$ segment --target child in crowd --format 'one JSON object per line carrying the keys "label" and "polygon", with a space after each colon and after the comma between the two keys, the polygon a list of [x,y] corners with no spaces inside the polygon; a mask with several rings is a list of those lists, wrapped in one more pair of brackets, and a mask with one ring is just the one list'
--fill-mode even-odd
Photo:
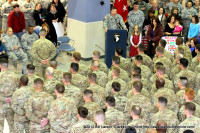
{"label": "child in crowd", "polygon": [[183,30],[183,26],[179,24],[181,23],[177,20],[176,19],[175,26],[173,33],[176,33],[176,35],[178,34],[182,34],[181,33]]}
{"label": "child in crowd", "polygon": [[139,43],[140,44],[142,39],[142,35],[139,29],[139,25],[135,24],[137,25],[134,25],[133,29],[132,34],[130,37],[130,40],[131,44],[130,49],[129,56],[132,57],[132,60],[134,56],[138,55],[138,49],[137,51],[138,47]]}

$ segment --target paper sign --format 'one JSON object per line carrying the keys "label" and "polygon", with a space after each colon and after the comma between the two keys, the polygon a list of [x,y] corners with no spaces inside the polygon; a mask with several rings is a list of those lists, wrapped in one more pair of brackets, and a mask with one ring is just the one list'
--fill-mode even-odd
{"label": "paper sign", "polygon": [[165,49],[166,49],[172,53],[174,56],[174,52],[178,46],[176,44],[176,38],[178,37],[172,36],[165,36],[161,38],[165,40],[166,40],[167,43]]}
{"label": "paper sign", "polygon": [[60,37],[64,36],[64,30],[63,26],[61,22],[52,22],[56,31],[57,37]]}

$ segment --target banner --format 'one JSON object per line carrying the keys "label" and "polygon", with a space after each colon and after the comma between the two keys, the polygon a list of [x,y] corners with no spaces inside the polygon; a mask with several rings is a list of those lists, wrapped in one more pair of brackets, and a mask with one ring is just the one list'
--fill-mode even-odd
{"label": "banner", "polygon": [[52,22],[56,31],[57,37],[65,36],[64,35],[64,30],[63,26],[61,22]]}
{"label": "banner", "polygon": [[174,52],[178,46],[176,44],[176,38],[178,37],[174,36],[165,36],[161,38],[165,40],[166,40],[167,43],[165,49],[166,49],[172,53],[174,56]]}

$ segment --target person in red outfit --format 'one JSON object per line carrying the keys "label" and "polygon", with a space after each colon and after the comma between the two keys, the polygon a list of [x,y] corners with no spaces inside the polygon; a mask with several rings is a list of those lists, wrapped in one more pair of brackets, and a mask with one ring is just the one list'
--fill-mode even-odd
{"label": "person in red outfit", "polygon": [[19,39],[20,41],[21,39],[21,37],[25,31],[25,18],[23,12],[21,12],[18,4],[14,4],[13,7],[14,10],[9,13],[7,25],[13,29],[13,34],[17,36]]}
{"label": "person in red outfit", "polygon": [[131,44],[130,49],[129,56],[132,57],[132,60],[134,56],[138,55],[138,49],[137,51],[138,47],[138,46],[141,42],[142,38],[142,34],[141,34],[139,29],[139,25],[135,24],[137,25],[134,25],[132,35],[130,36],[130,40]]}

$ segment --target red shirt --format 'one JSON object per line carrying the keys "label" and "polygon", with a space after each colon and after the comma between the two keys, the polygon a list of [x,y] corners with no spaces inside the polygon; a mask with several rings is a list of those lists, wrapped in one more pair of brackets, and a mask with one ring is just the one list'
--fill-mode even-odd
{"label": "red shirt", "polygon": [[25,20],[24,15],[20,10],[18,14],[19,14],[19,18],[14,11],[14,10],[10,12],[8,17],[8,21],[7,24],[9,28],[10,26],[13,30],[13,34],[14,33],[22,32],[23,29],[25,29]]}

